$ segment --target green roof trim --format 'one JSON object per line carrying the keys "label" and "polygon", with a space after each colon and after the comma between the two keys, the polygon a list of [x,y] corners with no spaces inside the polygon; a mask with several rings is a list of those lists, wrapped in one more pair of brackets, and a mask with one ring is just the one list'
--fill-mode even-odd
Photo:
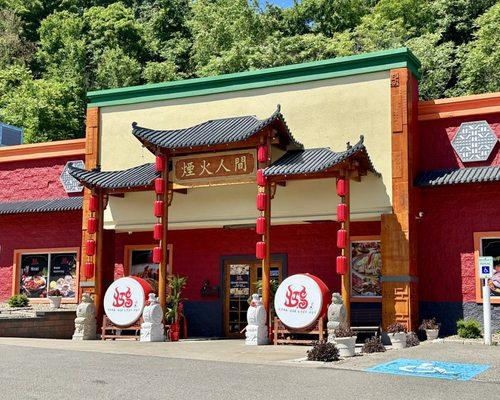
{"label": "green roof trim", "polygon": [[238,73],[168,82],[88,92],[87,96],[89,100],[88,107],[104,107],[190,97],[284,85],[370,73],[406,67],[419,79],[419,69],[421,65],[419,61],[408,48],[395,49],[332,59]]}

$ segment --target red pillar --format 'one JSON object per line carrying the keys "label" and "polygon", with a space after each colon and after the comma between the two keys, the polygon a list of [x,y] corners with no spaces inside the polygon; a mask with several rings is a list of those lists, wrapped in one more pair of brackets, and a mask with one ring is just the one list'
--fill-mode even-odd
{"label": "red pillar", "polygon": [[339,208],[337,212],[337,219],[340,224],[340,228],[337,234],[337,245],[341,251],[341,256],[337,260],[337,273],[341,274],[341,288],[343,301],[347,312],[347,320],[350,321],[350,260],[351,256],[350,243],[350,183],[349,179],[345,177],[337,178],[337,193],[340,197],[340,204],[344,204],[344,207],[347,207],[347,211],[343,219]]}

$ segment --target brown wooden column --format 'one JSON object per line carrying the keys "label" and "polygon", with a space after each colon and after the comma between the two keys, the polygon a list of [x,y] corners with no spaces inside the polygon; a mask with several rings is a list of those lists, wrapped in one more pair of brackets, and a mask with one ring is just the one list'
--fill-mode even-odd
{"label": "brown wooden column", "polygon": [[407,325],[408,330],[416,330],[418,325],[417,258],[417,236],[416,217],[419,205],[418,195],[413,185],[416,173],[418,156],[416,143],[417,137],[418,82],[407,68],[391,70],[391,97],[392,131],[391,139],[392,145],[392,192],[393,214],[383,215],[381,227],[382,271],[382,324],[384,328],[394,322],[400,322]]}
{"label": "brown wooden column", "polygon": [[347,273],[341,276],[341,285],[343,302],[346,309],[347,316],[347,320],[350,324],[350,294],[351,290],[350,283],[351,261],[350,236],[350,181],[348,177],[344,179],[346,179],[347,194],[344,197],[343,202],[347,205],[349,212],[347,220],[344,223],[344,228],[347,232],[347,248],[342,253],[347,259],[347,263],[348,269]]}
{"label": "brown wooden column", "polygon": [[104,242],[104,231],[103,224],[104,210],[107,204],[107,196],[100,191],[96,193],[99,199],[98,205],[98,209],[95,213],[95,217],[97,220],[97,231],[95,235],[96,247],[94,280],[94,298],[97,314],[97,321],[101,321],[103,313],[103,300],[104,294],[103,269],[104,267],[103,262],[104,258],[103,254],[105,249]]}
{"label": "brown wooden column", "polygon": [[168,277],[168,263],[169,259],[168,252],[168,211],[171,198],[173,191],[169,193],[169,159],[168,155],[165,155],[165,167],[162,173],[162,177],[164,180],[164,191],[163,195],[164,207],[162,222],[163,228],[163,235],[160,244],[162,251],[162,255],[161,262],[159,266],[159,303],[165,313],[166,309],[167,283]]}

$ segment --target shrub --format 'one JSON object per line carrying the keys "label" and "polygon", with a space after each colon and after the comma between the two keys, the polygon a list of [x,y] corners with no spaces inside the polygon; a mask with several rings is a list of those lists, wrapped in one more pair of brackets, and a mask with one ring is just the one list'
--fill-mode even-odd
{"label": "shrub", "polygon": [[406,346],[408,347],[412,347],[417,346],[421,343],[420,342],[415,332],[409,332],[406,339]]}
{"label": "shrub", "polygon": [[458,336],[462,338],[481,338],[481,327],[480,323],[476,320],[472,319],[468,320],[462,320],[457,321],[457,326]]}
{"label": "shrub", "polygon": [[435,318],[431,318],[433,319],[424,319],[421,324],[419,328],[421,330],[434,330],[439,329],[440,326],[441,325],[436,322]]}
{"label": "shrub", "polygon": [[363,346],[362,351],[364,353],[368,353],[385,352],[386,350],[380,338],[375,336],[366,340]]}
{"label": "shrub", "polygon": [[353,330],[348,327],[346,327],[342,326],[335,330],[334,333],[335,337],[349,337],[356,336],[356,334]]}
{"label": "shrub", "polygon": [[395,333],[406,332],[406,328],[403,324],[399,323],[394,323],[390,325],[389,325],[387,329],[387,333],[391,333],[393,334]]}
{"label": "shrub", "polygon": [[313,348],[307,352],[307,359],[310,361],[314,361],[331,362],[339,360],[339,352],[336,346],[332,343],[323,341],[319,342],[315,342]]}
{"label": "shrub", "polygon": [[48,296],[54,297],[58,297],[62,296],[62,295],[59,289],[54,289],[49,291]]}
{"label": "shrub", "polygon": [[27,296],[25,295],[20,294],[16,294],[11,297],[8,301],[9,306],[15,308],[23,307],[27,307],[29,304],[29,300]]}

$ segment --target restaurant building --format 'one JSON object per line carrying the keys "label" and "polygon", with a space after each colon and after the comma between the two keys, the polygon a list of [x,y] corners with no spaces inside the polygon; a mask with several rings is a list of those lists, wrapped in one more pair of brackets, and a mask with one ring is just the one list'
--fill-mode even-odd
{"label": "restaurant building", "polygon": [[[0,301],[23,289],[23,281],[52,282],[49,274],[42,276],[27,264],[45,261],[28,255],[46,255],[48,265],[61,254],[75,253],[74,299],[84,291],[92,292],[100,308],[106,287],[119,276],[136,275],[159,281],[160,303],[165,301],[165,276],[171,273],[187,276],[185,312],[191,336],[239,336],[246,323],[247,299],[261,280],[264,305],[269,304],[269,282],[307,271],[321,278],[331,290],[341,292],[348,307],[352,325],[388,324],[399,320],[415,331],[422,318],[437,317],[445,334],[453,331],[457,319],[473,317],[481,320],[481,294],[476,264],[478,255],[494,255],[498,272],[491,282],[494,327],[500,327],[500,162],[498,139],[500,135],[500,93],[424,102],[418,102],[419,61],[406,48],[369,54],[228,75],[93,92],[88,94],[85,149],[79,140],[81,158],[74,154],[53,157],[43,165],[56,177],[68,162],[83,159],[65,170],[84,188],[78,195],[50,188],[48,173],[40,168],[38,184],[27,185],[27,192],[23,194],[4,185],[4,176],[16,181],[39,164],[29,158],[31,146],[19,146],[19,159],[5,161],[8,148],[0,149],[1,184],[0,193]],[[14,204],[47,198],[80,203],[72,211],[21,207]],[[1,210],[17,209],[16,214]]]}

